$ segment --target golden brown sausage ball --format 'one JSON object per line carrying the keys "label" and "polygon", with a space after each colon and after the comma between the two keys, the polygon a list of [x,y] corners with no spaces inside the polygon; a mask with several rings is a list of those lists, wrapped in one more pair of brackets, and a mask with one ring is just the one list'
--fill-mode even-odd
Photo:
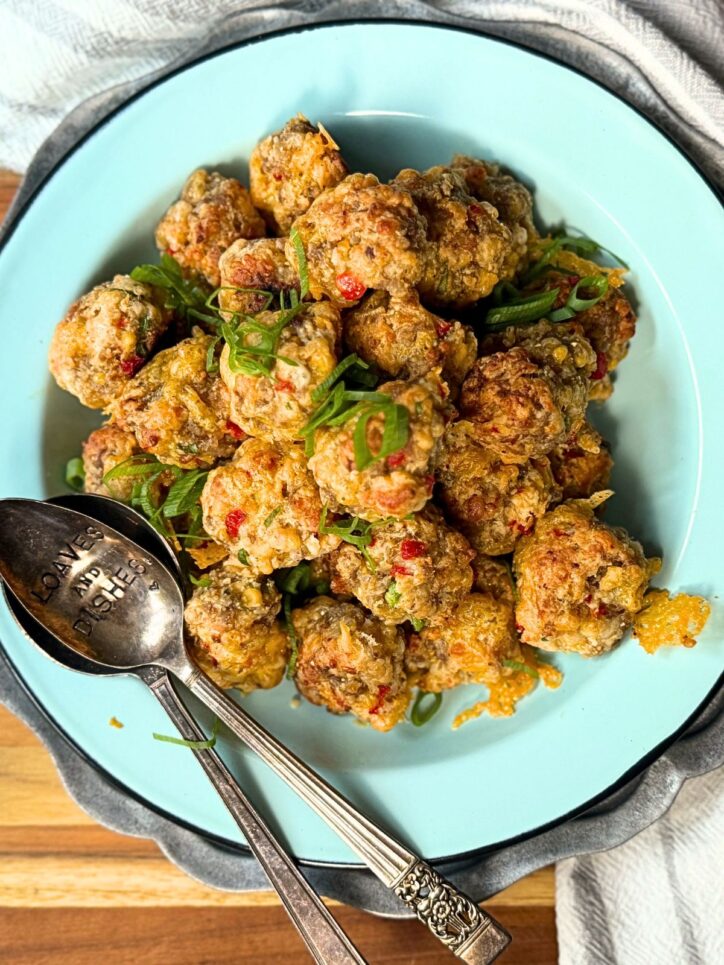
{"label": "golden brown sausage ball", "polygon": [[585,423],[578,433],[550,453],[550,461],[553,475],[562,492],[562,499],[585,499],[607,487],[613,463],[608,445],[594,428]]}
{"label": "golden brown sausage ball", "polygon": [[427,238],[424,250],[423,274],[417,285],[422,300],[431,305],[458,309],[467,307],[490,293],[501,277],[504,263],[511,249],[511,233],[498,219],[496,211],[487,202],[479,202],[468,194],[463,178],[457,173],[441,166],[421,173],[411,169],[402,170],[391,184],[409,192],[427,222]]}
{"label": "golden brown sausage ball", "polygon": [[497,209],[500,221],[511,231],[512,245],[505,261],[503,278],[511,278],[525,261],[529,239],[537,237],[537,233],[533,220],[533,203],[531,194],[525,186],[510,175],[502,173],[499,165],[463,155],[454,155],[450,166],[463,176],[468,191],[474,198],[487,202]]}
{"label": "golden brown sausage ball", "polygon": [[539,519],[532,534],[521,539],[515,549],[514,564],[517,592],[516,620],[523,642],[546,650],[577,652],[586,656],[594,656],[608,651],[618,643],[640,609],[648,582],[656,567],[655,562],[646,560],[640,545],[622,529],[607,526],[594,515],[595,500],[567,501]]}
{"label": "golden brown sausage ball", "polygon": [[300,445],[280,445],[250,438],[239,447],[232,461],[211,471],[201,495],[204,528],[216,541],[227,547],[235,557],[240,551],[255,572],[270,573],[277,568],[293,566],[305,559],[312,559],[335,548],[339,542],[336,537],[318,534],[322,506],[318,488],[308,468],[303,449]]}
{"label": "golden brown sausage ball", "polygon": [[344,315],[343,322],[345,343],[350,350],[358,354],[362,359],[375,365],[386,375],[396,378],[414,378],[426,375],[432,369],[439,368],[443,377],[453,390],[457,390],[476,359],[477,353],[477,341],[471,329],[457,321],[442,319],[421,306],[416,290],[412,289],[400,295],[392,295],[383,291],[372,292],[356,307]]}
{"label": "golden brown sausage ball", "polygon": [[551,324],[544,321],[528,328],[509,329],[503,334],[482,343],[485,351],[490,345],[494,354],[478,359],[463,385],[460,402],[461,415],[472,423],[478,440],[505,459],[523,460],[544,455],[565,441],[582,424],[588,397],[590,376],[595,366],[595,353],[576,324]]}
{"label": "golden brown sausage ball", "polygon": [[112,418],[122,428],[134,434],[142,450],[156,456],[162,462],[186,468],[204,468],[231,456],[244,436],[238,426],[229,420],[229,394],[218,373],[207,373],[207,353],[213,339],[197,331],[195,335],[159,353],[139,374],[110,408]]}
{"label": "golden brown sausage ball", "polygon": [[220,283],[218,263],[223,252],[237,239],[262,237],[265,233],[265,222],[253,205],[248,190],[236,179],[200,169],[190,175],[183,187],[180,199],[170,207],[156,228],[156,243],[159,250],[172,256],[186,272],[201,274],[215,289]]}
{"label": "golden brown sausage ball", "polygon": [[[431,496],[434,483],[433,466],[448,413],[446,406],[447,388],[434,372],[424,379],[406,382],[400,381],[383,384],[376,390],[390,396],[396,404],[406,407],[409,414],[409,437],[404,447],[382,459],[378,459],[360,470],[356,467],[353,437],[358,418],[353,417],[342,426],[321,428],[315,434],[315,451],[309,464],[325,501],[332,510],[346,510],[367,520],[375,521],[390,516],[400,518],[421,509]],[[380,451],[385,418],[377,413],[367,423],[365,437],[371,454]]]}
{"label": "golden brown sausage ball", "polygon": [[84,492],[112,497],[128,503],[136,480],[130,477],[117,478],[106,485],[103,481],[106,474],[132,456],[139,454],[141,450],[133,434],[122,429],[113,423],[107,423],[91,433],[82,445],[82,456],[85,475],[84,484]]}
{"label": "golden brown sausage ball", "polygon": [[301,114],[288,121],[283,128],[260,141],[253,150],[249,161],[251,197],[255,205],[263,214],[272,230],[281,235],[287,235],[295,218],[305,213],[316,198],[325,190],[336,186],[347,175],[347,169],[336,143],[322,127],[315,127]]}
{"label": "golden brown sausage ball", "polygon": [[404,638],[399,628],[385,624],[353,603],[335,601],[327,596],[319,596],[303,607],[292,612],[292,621],[300,642],[294,677],[300,693],[311,702],[338,714],[350,713],[379,731],[388,731],[403,719],[410,695],[404,668]]}
{"label": "golden brown sausage ball", "polygon": [[474,538],[470,540],[472,548],[477,552],[471,563],[474,575],[473,584],[474,590],[505,602],[512,608],[515,600],[515,590],[511,564],[506,560],[496,557],[489,556],[479,551],[475,545]]}
{"label": "golden brown sausage ball", "polygon": [[504,660],[520,659],[520,649],[514,628],[512,607],[509,602],[483,593],[473,592],[465,595],[445,621],[426,627],[419,633],[410,635],[406,653],[406,665],[414,683],[424,691],[438,692],[469,683],[492,684],[500,679]]}
{"label": "golden brown sausage ball", "polygon": [[[315,298],[326,296],[339,304],[348,306],[358,301],[367,289],[381,289],[394,293],[401,293],[418,282],[422,272],[421,251],[425,241],[426,223],[408,192],[403,187],[381,184],[373,174],[351,174],[335,187],[322,193],[293,225],[304,247],[308,267],[310,293]],[[291,264],[296,264],[296,251],[290,240],[287,244],[287,257]]]}
{"label": "golden brown sausage ball", "polygon": [[238,239],[224,252],[219,261],[221,291],[217,297],[220,308],[229,313],[257,314],[267,306],[268,298],[265,292],[277,295],[282,292],[286,294],[300,286],[297,272],[287,261],[285,253],[285,240],[281,238]]}
{"label": "golden brown sausage ball", "polygon": [[99,285],[71,305],[64,319],[57,325],[51,343],[49,355],[50,370],[59,386],[74,395],[87,407],[104,409],[120,394],[143,365],[169,324],[172,315],[165,309],[158,291],[125,275],[116,275],[112,281]]}
{"label": "golden brown sausage ball", "polygon": [[226,564],[211,571],[204,576],[202,584],[196,587],[185,609],[185,622],[194,659],[215,683],[224,688],[235,688],[245,693],[275,687],[282,680],[290,651],[288,635],[277,617],[281,604],[281,597],[272,581],[256,577],[242,567]]}
{"label": "golden brown sausage ball", "polygon": [[332,591],[344,595],[352,594],[375,615],[387,623],[400,624],[408,620],[418,625],[446,620],[449,612],[471,587],[473,576],[470,564],[473,552],[463,536],[447,525],[437,511],[431,508],[405,519],[384,521],[374,527],[372,542],[367,550],[371,566],[354,546],[344,543],[333,556]]}
{"label": "golden brown sausage ball", "polygon": [[449,515],[466,535],[474,536],[477,550],[490,555],[502,555],[512,551],[519,537],[531,529],[536,519],[544,513],[552,500],[558,495],[548,459],[543,456],[519,463],[504,463],[496,453],[477,442],[475,427],[469,422],[461,421],[449,425],[446,429],[436,466],[439,499]]}
{"label": "golden brown sausage ball", "polygon": [[[230,392],[231,419],[250,435],[271,440],[295,440],[317,405],[312,399],[313,392],[336,367],[341,333],[341,323],[338,310],[329,302],[309,303],[282,329],[276,347],[277,359],[272,366],[269,376],[233,371],[234,361],[228,344],[222,351],[220,363],[221,375]],[[268,311],[255,316],[256,323],[270,327],[278,322],[283,313]]]}

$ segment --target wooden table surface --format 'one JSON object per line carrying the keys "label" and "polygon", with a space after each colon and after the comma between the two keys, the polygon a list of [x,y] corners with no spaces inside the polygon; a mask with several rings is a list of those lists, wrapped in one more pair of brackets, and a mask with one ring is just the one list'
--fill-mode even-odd
{"label": "wooden table surface", "polygon": [[[172,961],[178,965],[283,965],[311,960],[275,895],[268,893],[236,894],[216,891],[193,881],[171,864],[151,841],[122,836],[97,825],[67,796],[45,748],[25,726],[0,706],[0,962],[7,965],[167,965]],[[556,959],[553,869],[545,869],[531,875],[486,902],[486,908],[510,930],[515,941],[500,960],[508,965],[552,965]],[[417,922],[379,919],[349,907],[331,904],[334,913],[371,965],[439,965],[454,961]],[[0,171],[0,220],[4,215],[20,180],[14,174]]]}

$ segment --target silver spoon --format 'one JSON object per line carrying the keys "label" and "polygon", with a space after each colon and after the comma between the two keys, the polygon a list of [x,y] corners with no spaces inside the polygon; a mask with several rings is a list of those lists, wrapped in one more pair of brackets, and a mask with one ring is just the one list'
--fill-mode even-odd
{"label": "silver spoon", "polygon": [[[242,832],[306,944],[314,960],[321,965],[367,965],[364,960],[250,802],[214,749],[191,749]],[[132,538],[147,552],[155,552],[180,583],[183,577],[178,561],[166,540],[152,528],[143,517],[114,500],[94,495],[69,494],[49,500],[53,504],[85,511],[95,519],[108,523],[112,522],[123,535]],[[65,645],[26,609],[4,582],[3,592],[10,611],[22,631],[39,649],[56,662],[84,674],[118,675],[117,670],[99,664]],[[150,687],[184,740],[204,742],[205,736],[181,700],[168,673],[159,667],[144,666],[133,671]]]}
{"label": "silver spoon", "polygon": [[256,722],[196,667],[186,652],[183,636],[183,597],[176,581],[159,561],[117,531],[79,512],[27,499],[0,500],[0,574],[26,609],[64,644],[104,668],[121,673],[137,673],[141,667],[159,667],[174,674],[281,777],[456,956],[473,965],[492,962],[511,941],[506,930],[420,858],[354,808],[352,804]]}

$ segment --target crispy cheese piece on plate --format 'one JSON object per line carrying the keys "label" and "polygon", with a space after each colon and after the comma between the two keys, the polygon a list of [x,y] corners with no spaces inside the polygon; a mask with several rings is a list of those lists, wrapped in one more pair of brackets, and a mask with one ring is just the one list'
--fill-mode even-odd
{"label": "crispy cheese piece on plate", "polygon": [[633,634],[647,653],[653,653],[663,646],[683,646],[689,648],[694,646],[709,617],[711,610],[710,604],[702,597],[682,593],[672,596],[667,590],[653,589],[646,594],[643,607],[634,619]]}

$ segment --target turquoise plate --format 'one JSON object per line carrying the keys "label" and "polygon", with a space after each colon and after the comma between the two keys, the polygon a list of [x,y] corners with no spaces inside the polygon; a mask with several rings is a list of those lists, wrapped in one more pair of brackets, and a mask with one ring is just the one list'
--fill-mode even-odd
{"label": "turquoise plate", "polygon": [[[326,123],[354,167],[388,177],[402,166],[427,167],[459,151],[501,160],[534,184],[540,218],[579,227],[627,260],[641,308],[639,332],[599,421],[616,458],[610,519],[629,527],[650,551],[665,555],[661,586],[706,593],[716,611],[697,648],[648,655],[630,639],[605,659],[555,658],[566,679],[557,693],[539,688],[510,720],[481,718],[453,733],[452,717],[482,695],[482,688],[466,687],[446,696],[441,713],[425,728],[404,725],[384,736],[307,704],[293,708],[291,684],[245,699],[245,706],[272,731],[378,820],[430,859],[466,853],[529,834],[578,810],[644,764],[678,732],[715,687],[724,665],[722,648],[721,481],[724,475],[722,372],[724,339],[717,287],[724,264],[724,217],[714,193],[679,150],[636,112],[593,82],[547,59],[479,35],[417,24],[328,25],[284,34],[227,50],[179,71],[135,98],[94,131],[50,176],[24,213],[0,255],[0,318],[3,336],[0,496],[43,497],[63,489],[62,468],[97,418],[51,384],[45,360],[52,329],[72,300],[103,279],[153,257],[152,229],[191,169],[203,164],[241,175],[254,142],[298,110]],[[239,843],[239,834],[190,754],[150,737],[170,728],[152,697],[134,679],[89,679],[53,665],[25,642],[4,607],[0,613],[0,637],[14,665],[39,703],[83,752],[136,796],[203,832]],[[274,815],[295,855],[310,861],[352,863],[355,857],[255,758],[224,739],[223,753],[250,793]],[[111,715],[124,723],[122,731],[108,726]]]}

